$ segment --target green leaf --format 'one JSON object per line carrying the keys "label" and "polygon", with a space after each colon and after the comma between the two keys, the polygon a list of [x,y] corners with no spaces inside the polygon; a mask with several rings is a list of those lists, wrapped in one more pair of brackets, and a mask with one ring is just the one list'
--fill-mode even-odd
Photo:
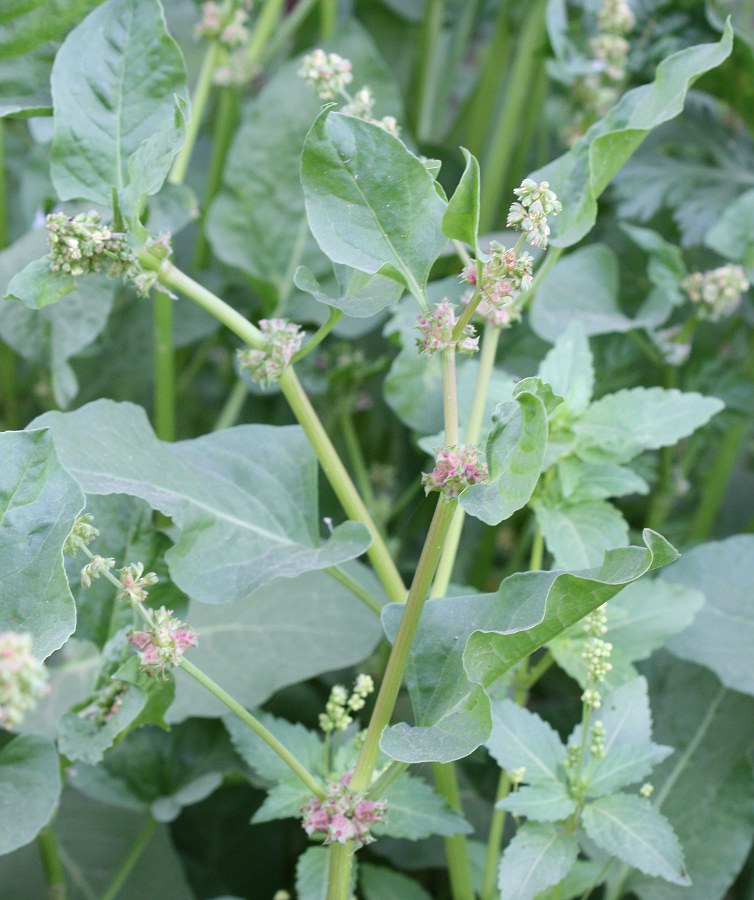
{"label": "green leaf", "polygon": [[657,876],[676,884],[687,885],[691,883],[685,867],[682,849],[668,820],[644,798],[625,794],[617,794],[594,801],[587,805],[582,814],[582,823],[588,837],[603,850],[647,874]]}
{"label": "green leaf", "polygon": [[8,853],[30,842],[52,817],[61,792],[60,766],[58,756],[54,746],[50,740],[36,735],[21,735],[15,737],[0,750],[0,855]]}
{"label": "green leaf", "polygon": [[[329,671],[334,667],[354,665],[368,656],[381,636],[378,618],[347,590],[324,573],[312,572],[294,579],[277,580],[255,592],[254,596],[245,602],[218,607],[193,603],[187,617],[199,634],[199,644],[191,650],[191,660],[221,685],[232,685],[233,696],[248,708],[256,707],[281,688]],[[180,673],[176,685],[176,697],[168,717],[174,722],[193,715],[219,716],[227,712],[225,707],[196,682]],[[345,570],[381,597],[375,577],[361,566],[349,565]]]}
{"label": "green leaf", "polygon": [[480,211],[480,178],[479,163],[475,156],[465,148],[461,147],[465,162],[465,169],[455,191],[449,201],[442,220],[442,230],[446,237],[463,242],[471,246],[475,254],[478,254],[478,242]]}
{"label": "green leaf", "polygon": [[369,317],[396,303],[403,292],[402,286],[392,279],[379,275],[370,275],[348,267],[335,264],[334,269],[339,289],[338,296],[332,297],[324,291],[313,274],[304,267],[299,267],[294,274],[294,282],[297,287],[328,306],[341,310],[348,315],[359,317]]}
{"label": "green leaf", "polygon": [[725,689],[711,672],[663,653],[654,655],[647,668],[650,685],[650,698],[656,721],[655,739],[675,746],[676,752],[653,773],[654,800],[673,825],[686,854],[692,886],[680,888],[633,872],[626,889],[634,891],[644,900],[704,900],[725,895],[748,856],[752,840],[751,811],[754,801],[754,784],[749,757],[754,745],[754,699]]}
{"label": "green leaf", "polygon": [[667,241],[659,233],[649,229],[624,224],[620,227],[637,246],[649,254],[647,273],[650,281],[655,287],[642,308],[647,312],[652,308],[657,308],[657,324],[666,320],[673,308],[683,305],[688,298],[680,288],[680,280],[686,276],[687,272],[681,249]]}
{"label": "green leaf", "polygon": [[199,802],[213,792],[220,784],[224,773],[237,768],[237,759],[230,746],[224,729],[219,722],[196,719],[173,727],[169,733],[152,727],[132,731],[107,754],[101,764],[95,767],[78,762],[71,774],[71,784],[87,797],[126,809],[148,812],[159,822],[174,822],[183,807]]}
{"label": "green leaf", "polygon": [[704,604],[688,628],[668,641],[668,649],[682,658],[711,668],[726,687],[754,695],[754,675],[750,657],[754,633],[754,611],[751,598],[751,580],[754,574],[754,535],[737,535],[723,541],[706,543],[690,550],[673,570],[673,576],[667,580],[701,591],[705,597]]}
{"label": "green leaf", "polygon": [[[51,78],[55,125],[51,161],[52,180],[62,200],[82,198],[110,207],[112,186],[121,191],[129,181],[129,160],[137,153],[134,165],[151,160],[153,144],[140,150],[141,145],[163,131],[165,122],[172,122],[176,94],[186,102],[186,77],[181,52],[167,32],[162,8],[158,0],[109,0],[88,15],[68,36],[56,56]],[[152,177],[134,172],[139,179]]]}
{"label": "green leaf", "polygon": [[63,460],[87,493],[124,493],[141,498],[173,519],[182,532],[166,557],[175,584],[195,599],[210,603],[234,602],[249,597],[255,590],[278,576],[292,577],[305,571],[335,565],[364,553],[369,540],[363,524],[343,522],[326,542],[320,545],[316,487],[316,462],[302,431],[296,427],[242,426],[175,444],[158,442],[141,408],[102,399],[69,414],[47,413],[34,423],[49,426]]}
{"label": "green leaf", "polygon": [[274,784],[269,790],[262,804],[256,810],[251,819],[251,825],[280,819],[300,817],[301,808],[311,800],[311,793],[298,778],[289,774],[285,779]]}
{"label": "green leaf", "polygon": [[78,485],[61,464],[49,434],[42,430],[25,432],[7,432],[0,434],[0,454],[4,462],[0,472],[0,556],[0,631],[11,630],[32,633],[35,655],[43,659],[63,645],[75,628],[75,608],[63,567],[62,546],[83,506],[83,496]]}
{"label": "green leaf", "polygon": [[553,222],[553,246],[566,247],[576,243],[590,231],[596,219],[598,198],[614,176],[635,151],[650,131],[679,114],[682,110],[688,89],[699,76],[721,64],[731,54],[733,33],[728,22],[720,42],[715,44],[702,44],[681,50],[664,59],[658,66],[654,82],[628,91],[605,117],[594,125],[566,154],[531,175],[537,181],[548,180],[563,204],[563,211]]}
{"label": "green leaf", "polygon": [[448,836],[471,833],[473,829],[461,814],[451,809],[439,795],[422,779],[416,776],[404,774],[387,789],[382,796],[388,803],[388,812],[385,822],[375,825],[373,829],[375,835],[384,834],[394,838],[417,840],[433,835]]}
{"label": "green leaf", "polygon": [[565,758],[565,748],[560,738],[553,728],[536,714],[507,699],[491,703],[492,729],[486,747],[501,767],[509,771],[525,767],[524,781],[528,784],[559,783],[558,770]]}
{"label": "green leaf", "polygon": [[[329,855],[328,849],[324,847],[309,847],[298,859],[296,867],[296,879],[295,886],[297,900],[327,900],[328,892],[328,877]],[[358,869],[357,862],[354,858],[351,879],[351,890],[354,890]]]}
{"label": "green leaf", "polygon": [[548,549],[553,555],[555,569],[577,569],[598,566],[608,549],[628,544],[629,538],[628,524],[619,510],[604,500],[599,499],[582,502],[574,502],[546,498],[534,504],[537,522]]}
{"label": "green leaf", "polygon": [[61,40],[72,26],[102,0],[16,0],[0,25],[0,117],[49,115],[52,109],[49,85],[51,68]]}
{"label": "green leaf", "polygon": [[538,375],[541,380],[552,388],[554,394],[562,398],[564,402],[559,413],[578,415],[586,409],[592,397],[594,386],[594,369],[592,355],[583,325],[579,320],[574,320],[560,333],[551,349],[540,364]]}
{"label": "green leaf", "polygon": [[18,300],[30,309],[37,310],[56,303],[63,297],[73,292],[76,287],[76,281],[73,276],[63,273],[55,273],[50,270],[50,258],[46,256],[31,262],[13,277],[8,285],[4,300]]}
{"label": "green leaf", "polygon": [[556,262],[542,280],[535,294],[531,309],[530,322],[535,333],[546,340],[554,342],[574,321],[579,323],[587,336],[629,331],[650,323],[640,319],[630,319],[618,307],[618,289],[619,277],[617,256],[613,250],[602,244],[592,244],[570,253]]}
{"label": "green leaf", "polygon": [[376,125],[326,109],[319,115],[306,138],[302,155],[301,174],[310,229],[324,253],[332,260],[369,273],[397,274],[417,299],[426,302],[426,286],[430,269],[447,241],[440,228],[445,205],[437,193],[433,179],[419,159],[410,152],[398,138]]}
{"label": "green leaf", "polygon": [[559,483],[563,496],[567,500],[587,500],[626,496],[634,493],[645,494],[649,492],[649,485],[642,477],[629,468],[610,463],[600,464],[585,463],[573,456],[559,461],[557,470]]}
{"label": "green leaf", "polygon": [[748,269],[754,267],[754,190],[749,190],[736,199],[733,203],[727,205],[714,227],[707,233],[705,244],[720,254],[723,258],[739,262]]}
{"label": "green leaf", "polygon": [[554,826],[545,824],[526,823],[518,831],[504,851],[499,871],[498,886],[502,900],[533,900],[540,892],[559,883],[567,874],[576,860],[578,853],[578,843],[574,835],[565,833]]}
{"label": "green leaf", "polygon": [[549,390],[536,379],[527,379],[514,388],[514,399],[499,405],[493,415],[493,427],[486,443],[486,455],[489,472],[488,482],[468,487],[461,495],[460,503],[464,510],[489,525],[499,524],[528,503],[539,479],[544,462],[547,445],[548,425],[547,406]]}
{"label": "green leaf", "polygon": [[402,873],[364,862],[360,867],[360,885],[364,900],[431,900],[431,896],[415,881]]}
{"label": "green leaf", "polygon": [[[576,802],[569,794],[566,785],[558,780],[530,785],[524,785],[513,792],[497,804],[497,808],[503,809],[519,816],[524,816],[530,820],[544,822],[555,822],[567,819],[576,809]],[[529,777],[527,772],[525,779]]]}
{"label": "green leaf", "polygon": [[[579,573],[531,572],[505,578],[496,593],[434,599],[425,604],[407,666],[407,678],[416,725],[393,725],[384,730],[380,746],[389,757],[407,762],[436,761],[446,762],[466,756],[488,739],[491,724],[489,701],[480,685],[489,688],[514,665],[617,594],[622,588],[651,570],[676,560],[678,553],[659,535],[649,530],[644,531],[645,548],[631,547],[608,551],[601,568]],[[390,604],[383,609],[383,622],[388,639],[394,638],[403,610],[402,604]]]}
{"label": "green leaf", "polygon": [[[230,716],[223,721],[230,735],[234,748],[256,774],[273,783],[292,776],[291,770],[283,760],[254,732],[238,718]],[[255,714],[258,719],[310,772],[321,774],[324,761],[323,742],[319,734],[297,723],[292,723],[262,711]],[[302,784],[305,794],[307,789]]]}
{"label": "green leaf", "polygon": [[590,461],[602,462],[606,459],[617,462],[626,462],[645,450],[671,446],[708,422],[711,417],[725,407],[721,400],[691,392],[683,393],[675,389],[668,390],[658,387],[646,388],[639,387],[623,390],[605,396],[593,403],[572,429],[578,436],[577,453]]}

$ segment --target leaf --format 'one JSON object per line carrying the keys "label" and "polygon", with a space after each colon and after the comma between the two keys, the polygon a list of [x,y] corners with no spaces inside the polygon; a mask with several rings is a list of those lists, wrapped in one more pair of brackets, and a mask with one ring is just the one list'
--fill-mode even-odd
{"label": "leaf", "polygon": [[447,242],[440,228],[445,205],[437,193],[433,179],[419,159],[410,152],[398,138],[376,125],[325,109],[318,117],[307,135],[302,155],[301,174],[309,226],[321,249],[332,260],[369,273],[398,274],[402,281],[420,302],[426,297],[426,287],[430,268]]}
{"label": "leaf", "polygon": [[60,42],[71,27],[102,0],[15,0],[12,11],[0,25],[0,117],[15,116],[49,115],[52,110],[49,86],[50,72]]}
{"label": "leaf", "polygon": [[8,285],[4,300],[18,300],[30,309],[37,310],[56,303],[63,297],[73,292],[76,287],[76,281],[73,276],[62,273],[55,273],[50,270],[50,258],[46,256],[29,263],[13,277]]}
{"label": "leaf", "polygon": [[558,479],[563,496],[567,500],[587,500],[626,496],[632,494],[646,494],[650,490],[647,482],[630,468],[609,463],[601,464],[585,463],[573,456],[558,462]]}
{"label": "leaf", "polygon": [[364,900],[431,900],[431,896],[415,881],[404,874],[387,868],[363,862],[360,866],[360,885]]}
{"label": "leaf", "polygon": [[299,817],[301,809],[311,800],[311,793],[296,776],[289,774],[285,779],[274,784],[269,790],[262,804],[256,810],[250,821],[255,824],[281,819]]}
{"label": "leaf", "polygon": [[[324,847],[309,847],[298,859],[296,866],[296,879],[295,886],[297,900],[327,900],[329,855],[328,849]],[[354,887],[357,874],[357,860],[354,858],[351,879],[351,887]]]}
{"label": "leaf", "polygon": [[537,181],[548,180],[563,204],[564,210],[553,222],[553,245],[563,247],[572,246],[588,233],[596,220],[598,198],[615,175],[652,129],[673,118],[681,112],[689,88],[700,75],[719,65],[731,54],[733,32],[728,22],[718,44],[702,44],[681,50],[664,59],[658,66],[654,82],[627,91],[612,110],[592,127],[567,153],[530,176]]}
{"label": "leaf", "polygon": [[30,842],[52,817],[61,791],[60,766],[57,753],[51,741],[36,735],[21,735],[12,738],[0,751],[0,855],[8,853]]}
{"label": "leaf", "polygon": [[668,641],[668,649],[682,658],[711,668],[726,687],[754,695],[754,677],[750,657],[754,633],[754,605],[750,588],[754,561],[754,535],[737,535],[722,541],[703,544],[688,552],[667,580],[701,591],[705,597],[705,602],[688,628]]}
{"label": "leaf", "polygon": [[[300,174],[301,149],[308,130],[321,108],[321,101],[298,74],[302,62],[299,57],[281,66],[253,99],[242,110],[241,121],[229,151],[220,192],[210,207],[207,218],[207,236],[217,258],[251,276],[272,301],[278,301],[288,293],[293,272],[300,263],[319,277],[328,271],[327,263],[308,230]],[[393,74],[383,61],[369,36],[352,22],[340,28],[332,44],[324,43],[325,50],[334,50],[353,63],[354,84],[368,84],[379,101],[379,110],[400,116],[401,99]]]}
{"label": "leaf", "polygon": [[681,847],[668,820],[644,798],[625,794],[615,794],[595,801],[587,805],[582,814],[582,823],[588,837],[603,850],[647,874],[658,876],[675,884],[686,885],[691,883],[686,871]]}
{"label": "leaf", "polygon": [[712,229],[707,233],[705,242],[707,246],[719,253],[726,259],[739,262],[748,269],[754,267],[754,190],[749,190],[725,207],[724,211]]}
{"label": "leaf", "polygon": [[680,248],[664,239],[659,233],[649,229],[624,224],[620,227],[636,245],[649,254],[647,273],[650,281],[655,287],[642,307],[646,314],[652,307],[657,308],[657,325],[665,321],[675,307],[682,306],[688,298],[680,288],[680,281],[686,276],[687,271]]}
{"label": "leaf", "polygon": [[535,294],[531,309],[530,322],[535,334],[553,343],[575,320],[587,336],[629,331],[648,323],[641,319],[630,319],[618,308],[618,263],[616,253],[604,244],[592,244],[570,253],[556,262],[542,280]]}
{"label": "leaf", "polygon": [[498,886],[502,900],[533,900],[540,892],[559,883],[566,875],[576,860],[578,853],[578,843],[574,835],[566,833],[551,825],[527,823],[521,827],[505,849],[499,871]]}
{"label": "leaf", "polygon": [[606,501],[598,499],[581,502],[569,502],[546,498],[534,504],[537,522],[548,549],[553,556],[555,569],[581,569],[599,565],[605,553],[608,549],[628,544],[629,538],[628,524],[619,510]]}
{"label": "leaf", "polygon": [[[291,769],[260,737],[238,718],[230,716],[224,720],[224,724],[230,735],[234,748],[256,774],[273,783],[292,777]],[[322,771],[324,758],[322,740],[317,732],[312,731],[297,723],[292,723],[260,710],[255,716],[311,773],[326,774]],[[308,793],[305,786],[301,785],[305,793]]]}
{"label": "leaf", "polygon": [[492,729],[486,746],[501,768],[511,771],[522,768],[526,770],[524,780],[527,784],[560,783],[558,771],[565,758],[565,747],[553,728],[536,714],[507,699],[492,703]]}
{"label": "leaf", "polygon": [[593,403],[573,428],[578,437],[577,451],[582,458],[599,462],[609,459],[616,462],[626,462],[645,450],[671,446],[708,422],[711,417],[724,408],[723,402],[714,397],[706,397],[694,392],[681,392],[675,389],[637,387],[623,390],[605,396]]}
{"label": "leaf", "polygon": [[644,900],[702,900],[724,896],[747,858],[751,845],[751,810],[754,803],[754,781],[748,756],[754,747],[754,699],[725,689],[711,672],[663,653],[654,655],[648,666],[651,705],[656,717],[655,738],[674,746],[677,752],[662,764],[652,776],[656,804],[671,822],[684,848],[692,883],[690,887],[677,888],[634,871],[626,885]]}
{"label": "leaf", "polygon": [[442,230],[447,238],[463,242],[471,246],[475,254],[478,254],[478,242],[480,211],[480,178],[479,163],[475,156],[465,148],[460,147],[465,160],[465,169],[455,191],[448,202],[442,221]]}
{"label": "leaf", "polygon": [[42,659],[63,645],[75,628],[75,608],[63,567],[62,546],[83,506],[83,496],[78,485],[61,464],[49,434],[42,430],[23,432],[7,432],[0,434],[0,453],[4,462],[0,473],[0,594],[4,598],[0,608],[0,630],[31,632],[35,654]]}
{"label": "leaf", "polygon": [[594,371],[593,360],[588,341],[582,323],[577,319],[572,321],[558,337],[540,365],[538,375],[544,383],[550,385],[554,394],[562,398],[564,402],[558,414],[565,412],[576,415],[584,411],[591,400],[594,388]]}
{"label": "leaf", "polygon": [[388,803],[386,821],[373,826],[374,835],[384,834],[394,838],[402,838],[414,841],[434,835],[447,836],[472,833],[473,829],[461,814],[450,808],[445,802],[423,779],[405,773],[387,789],[382,796]]}
{"label": "leaf", "polygon": [[314,275],[304,267],[299,267],[294,274],[294,283],[299,289],[308,293],[321,303],[342,311],[350,316],[367,317],[372,316],[384,309],[397,303],[403,291],[402,287],[392,279],[379,275],[369,275],[346,266],[334,265],[340,295],[332,297],[323,290]]}
{"label": "leaf", "polygon": [[[158,442],[141,408],[102,399],[69,414],[46,413],[33,424],[49,426],[63,460],[87,493],[125,493],[140,498],[172,518],[182,532],[166,556],[174,583],[195,599],[211,603],[233,602],[249,597],[255,590],[278,576],[292,577],[305,571],[335,565],[363,553],[369,541],[365,527],[357,523],[342,523],[320,547],[316,489],[316,462],[301,430],[296,427],[242,426],[174,444]],[[81,434],[88,435],[84,446],[80,440]]]}
{"label": "leaf", "polygon": [[569,795],[566,785],[559,781],[547,782],[522,786],[497,803],[496,807],[510,812],[518,816],[524,816],[531,821],[550,822],[555,822],[567,819],[576,809],[576,801]]}
{"label": "leaf", "polygon": [[101,764],[96,767],[80,763],[72,770],[70,782],[80,792],[93,799],[125,809],[148,812],[159,822],[175,821],[183,807],[200,801],[213,792],[221,783],[224,772],[237,768],[237,758],[230,748],[226,733],[219,722],[197,719],[173,727],[169,733],[152,727],[131,732],[108,753]]}
{"label": "leaf", "polygon": [[[391,758],[409,762],[434,761],[447,762],[464,757],[487,740],[491,726],[489,700],[480,685],[488,689],[514,665],[618,593],[622,588],[652,569],[676,560],[677,552],[660,536],[648,529],[644,533],[646,548],[630,547],[608,551],[601,568],[579,573],[535,572],[514,575],[504,580],[496,593],[433,599],[425,604],[407,666],[407,679],[416,725],[398,724],[384,729],[380,747]],[[394,638],[404,607],[400,604],[390,604],[383,608],[383,623],[388,639]]]}
{"label": "leaf", "polygon": [[499,524],[528,503],[539,479],[544,462],[547,445],[548,426],[547,405],[551,392],[536,379],[526,379],[514,388],[514,399],[498,405],[493,416],[493,426],[486,443],[486,455],[490,479],[485,483],[470,486],[461,494],[460,503],[464,510],[489,525]]}
{"label": "leaf", "polygon": [[[348,591],[324,573],[315,572],[282,581],[275,581],[259,590],[247,602],[219,607],[193,603],[187,617],[199,634],[199,645],[191,650],[191,660],[221,685],[233,685],[233,695],[246,707],[255,708],[279,689],[341,666],[355,665],[369,655],[380,637],[379,620]],[[228,712],[224,706],[193,680],[180,673],[177,679],[175,700],[169,711],[171,722],[195,715],[218,716]],[[345,568],[359,582],[369,575],[368,585],[374,594],[376,579],[361,566]]]}
{"label": "leaf", "polygon": [[51,82],[55,124],[51,160],[52,179],[59,197],[64,200],[81,198],[110,207],[112,186],[121,191],[128,182],[129,159],[137,153],[135,166],[151,157],[149,149],[140,149],[142,144],[163,130],[165,121],[172,122],[176,95],[187,102],[186,77],[181,52],[167,32],[162,8],[158,0],[108,0],[89,14],[67,37],[57,55],[52,69]]}

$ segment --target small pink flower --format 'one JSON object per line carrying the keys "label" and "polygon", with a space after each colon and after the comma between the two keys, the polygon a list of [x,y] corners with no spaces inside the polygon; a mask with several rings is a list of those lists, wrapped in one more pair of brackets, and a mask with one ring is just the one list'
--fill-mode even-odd
{"label": "small pink flower", "polygon": [[421,336],[417,340],[417,345],[422,353],[430,356],[454,347],[460,352],[471,354],[477,351],[479,339],[473,326],[467,325],[460,340],[454,341],[452,336],[457,320],[454,309],[446,297],[440,303],[436,304],[434,312],[418,317],[417,324]]}
{"label": "small pink flower", "polygon": [[132,632],[128,639],[138,649],[140,667],[149,675],[164,674],[167,667],[177,666],[188,648],[197,644],[197,634],[182,622],[172,616],[172,611],[161,607],[154,615],[155,628],[149,631]]}
{"label": "small pink flower", "polygon": [[486,465],[478,460],[478,451],[473,447],[466,447],[462,445],[457,445],[438,449],[435,468],[431,473],[425,473],[422,477],[422,483],[425,488],[425,494],[434,491],[443,491],[447,500],[457,497],[467,486],[481,482],[488,477],[488,470]]}
{"label": "small pink flower", "polygon": [[303,817],[302,826],[308,835],[323,834],[325,844],[355,841],[357,847],[372,842],[374,839],[370,832],[371,826],[384,820],[387,812],[387,801],[371,801],[364,798],[361,794],[350,791],[351,773],[346,773],[340,780],[329,784],[327,794],[323,801],[315,797],[301,809]]}

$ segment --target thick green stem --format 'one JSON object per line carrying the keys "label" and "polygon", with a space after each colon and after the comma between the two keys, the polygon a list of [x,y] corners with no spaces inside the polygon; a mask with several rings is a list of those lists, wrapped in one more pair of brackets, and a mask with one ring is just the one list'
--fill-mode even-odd
{"label": "thick green stem", "polygon": [[349,590],[368,608],[378,616],[380,616],[382,607],[375,597],[340,567],[328,567],[324,571],[338,582]]}
{"label": "thick green stem", "polygon": [[455,349],[443,350],[441,362],[443,392],[444,422],[445,442],[446,446],[454,446],[458,444],[459,440],[458,407],[456,381]]}
{"label": "thick green stem", "polygon": [[273,58],[278,51],[297,30],[320,0],[299,0],[293,8],[269,38],[262,49],[259,59],[260,65]]}
{"label": "thick green stem", "polygon": [[320,0],[320,34],[322,40],[327,40],[334,35],[337,21],[337,13],[338,5],[337,0]]}
{"label": "thick green stem", "polygon": [[279,380],[280,387],[295,417],[304,430],[326,476],[341,504],[350,518],[365,524],[373,538],[367,554],[390,599],[395,602],[403,602],[406,596],[405,586],[381,534],[351,479],[311,404],[293,369],[288,367]]}
{"label": "thick green stem", "polygon": [[154,429],[158,438],[165,441],[173,441],[175,437],[175,369],[173,339],[173,298],[162,292],[155,292],[153,300],[154,370]]}
{"label": "thick green stem", "polygon": [[180,184],[184,182],[188,167],[201,124],[212,86],[212,81],[219,54],[219,44],[213,40],[206,49],[199,75],[191,100],[191,113],[186,129],[186,136],[184,142],[173,163],[168,179],[170,183]]}
{"label": "thick green stem", "polygon": [[37,836],[36,840],[41,857],[45,876],[47,900],[65,900],[67,894],[65,881],[64,870],[57,841],[51,824],[44,827]]}
{"label": "thick green stem", "polygon": [[750,432],[751,426],[748,421],[742,421],[730,427],[719,443],[713,463],[704,475],[700,501],[693,517],[687,540],[690,543],[700,542],[708,538],[712,529],[736,465],[740,457],[743,446]]}
{"label": "thick green stem", "polygon": [[345,413],[340,419],[340,424],[348,455],[352,465],[356,482],[359,490],[368,508],[374,509],[374,496],[368,471],[351,413]]}
{"label": "thick green stem", "polygon": [[248,396],[248,390],[245,384],[239,379],[235,383],[223,406],[213,427],[212,431],[220,431],[233,426],[237,422],[245,402]]}
{"label": "thick green stem", "polygon": [[247,61],[253,65],[258,64],[263,57],[267,43],[278,26],[281,14],[284,7],[284,0],[267,0],[256,20],[252,38],[247,49]]}
{"label": "thick green stem", "polygon": [[497,804],[507,796],[510,790],[511,783],[507,771],[501,769],[495,800],[495,807],[493,811],[488,835],[481,895],[481,900],[493,900],[497,895],[497,876],[505,825],[506,811],[502,809],[497,808]]}
{"label": "thick green stem", "polygon": [[328,885],[327,900],[348,900],[351,894],[350,887],[352,866],[354,850],[350,844],[333,843],[329,849]]}
{"label": "thick green stem", "polygon": [[455,507],[455,502],[441,498],[438,502],[410,589],[403,614],[392,649],[351,784],[352,789],[357,792],[368,790],[379,752],[379,743],[382,732],[389,723],[403,679],[410,651],[421,614],[433,578]]}
{"label": "thick green stem", "polygon": [[[647,517],[647,526],[654,530],[659,530],[662,526],[672,505],[675,498],[673,469],[675,457],[675,446],[667,446],[660,449],[659,468],[659,475],[654,490]],[[663,371],[663,386],[667,389],[676,388],[678,380],[678,370],[667,366]]]}
{"label": "thick green stem", "polygon": [[156,821],[150,817],[138,835],[127,856],[116,873],[113,879],[99,900],[115,900],[141,856],[150,842],[156,826]]}
{"label": "thick green stem", "polygon": [[[443,839],[453,900],[474,900],[475,895],[466,835],[454,835]],[[455,766],[453,763],[446,764],[434,763],[432,768],[436,790],[452,809],[462,813],[462,808]]]}
{"label": "thick green stem", "polygon": [[325,798],[325,792],[319,782],[287,748],[257,719],[236,700],[201,670],[184,657],[180,661],[180,668],[193,678],[232,711],[268,745],[288,766],[313,795],[321,799]]}
{"label": "thick green stem", "polygon": [[294,364],[302,359],[319,346],[343,316],[343,312],[335,308],[331,308],[326,322],[321,326],[317,330],[292,358]]}
{"label": "thick green stem", "polygon": [[[480,231],[485,232],[494,226],[502,201],[502,191],[507,181],[512,152],[516,145],[535,69],[543,64],[540,52],[545,36],[545,12],[546,0],[535,0],[529,6],[526,19],[516,44],[516,50],[508,78],[504,106],[499,116],[489,146],[481,159],[481,169],[487,174],[480,218]],[[531,110],[528,115],[538,114],[537,110]]]}
{"label": "thick green stem", "polygon": [[414,121],[416,134],[420,141],[426,140],[431,136],[435,109],[435,98],[439,73],[439,64],[442,58],[442,44],[441,37],[444,15],[445,0],[426,0],[423,20],[419,40],[413,95],[415,99]]}
{"label": "thick green stem", "polygon": [[8,245],[8,227],[7,220],[8,216],[7,207],[7,189],[5,159],[5,127],[3,121],[0,119],[0,250]]}

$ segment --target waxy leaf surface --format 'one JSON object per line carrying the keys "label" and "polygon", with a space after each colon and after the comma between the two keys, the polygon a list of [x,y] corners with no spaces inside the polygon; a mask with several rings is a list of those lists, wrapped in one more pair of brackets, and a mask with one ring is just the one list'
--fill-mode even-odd
{"label": "waxy leaf surface", "polygon": [[552,825],[526,822],[518,831],[506,848],[500,865],[498,884],[501,900],[532,900],[547,888],[558,884],[566,875],[576,860],[579,847],[575,836]]}
{"label": "waxy leaf surface", "polygon": [[182,533],[166,557],[175,584],[194,598],[211,604],[243,600],[264,584],[279,576],[291,577],[309,570],[338,564],[362,554],[368,544],[367,530],[359,523],[343,522],[323,545],[319,540],[316,463],[302,431],[296,427],[241,426],[176,444],[158,442],[142,409],[130,404],[97,401],[69,414],[47,413],[34,424],[49,426],[64,462],[87,494],[124,493],[139,497],[172,518]]}
{"label": "waxy leaf surface", "polygon": [[0,855],[8,853],[32,841],[53,815],[61,791],[60,767],[58,755],[52,741],[36,735],[18,735],[0,750]]}
{"label": "waxy leaf surface", "polygon": [[475,255],[478,253],[478,241],[480,210],[480,173],[478,160],[469,151],[462,147],[461,150],[465,160],[465,169],[455,191],[449,200],[442,221],[443,232],[448,238],[460,241],[470,245]]}

